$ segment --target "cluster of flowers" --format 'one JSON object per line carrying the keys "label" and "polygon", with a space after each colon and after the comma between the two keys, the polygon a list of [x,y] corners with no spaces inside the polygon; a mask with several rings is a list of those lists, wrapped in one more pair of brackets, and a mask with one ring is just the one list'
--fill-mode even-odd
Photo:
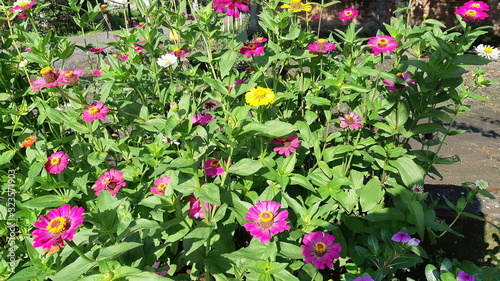
{"label": "cluster of flowers", "polygon": [[404,232],[398,232],[392,236],[391,240],[397,242],[405,243],[409,246],[417,246],[420,244],[420,240],[416,238],[413,238],[408,234]]}
{"label": "cluster of flowers", "polygon": [[461,16],[463,21],[483,20],[487,18],[489,15],[485,12],[489,11],[489,5],[482,1],[469,1],[460,7],[454,13]]}

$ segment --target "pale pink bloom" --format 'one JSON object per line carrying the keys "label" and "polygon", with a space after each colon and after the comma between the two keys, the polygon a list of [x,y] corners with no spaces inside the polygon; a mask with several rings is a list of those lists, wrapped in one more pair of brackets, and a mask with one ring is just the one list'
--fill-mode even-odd
{"label": "pale pink bloom", "polygon": [[31,48],[27,47],[25,47],[24,50],[24,52],[31,52]]}
{"label": "pale pink bloom", "polygon": [[325,269],[325,265],[330,268],[333,268],[333,260],[340,257],[339,253],[342,249],[340,243],[333,243],[336,237],[333,235],[319,231],[315,232],[312,232],[304,236],[303,241],[304,245],[299,246],[304,250],[302,254],[306,263],[312,263],[314,267],[321,269]]}
{"label": "pale pink bloom", "polygon": [[482,1],[469,1],[462,6],[465,6],[467,8],[475,8],[479,9],[483,11],[489,11],[489,5],[486,3]]}
{"label": "pale pink bloom", "polygon": [[323,39],[318,39],[318,41],[313,43],[308,46],[308,50],[312,52],[322,53],[326,53],[335,49],[337,47],[332,43],[327,42]]}
{"label": "pale pink bloom", "polygon": [[[406,87],[407,87],[413,90],[413,87],[404,85],[405,84],[399,84],[393,81],[386,79],[385,80],[384,78],[383,83],[387,85],[384,87],[389,90],[391,92],[396,92],[401,89],[403,89]],[[401,73],[396,74],[396,76],[404,80],[406,84],[412,83],[416,81],[416,79],[411,79],[411,73],[407,72],[403,74]]]}
{"label": "pale pink bloom", "polygon": [[199,125],[204,126],[210,122],[211,121],[215,120],[215,117],[212,117],[210,113],[207,113],[203,115],[201,114],[197,114],[192,116],[192,122],[193,126]]}
{"label": "pale pink bloom", "polygon": [[277,144],[282,146],[276,147],[273,150],[279,153],[277,154],[283,155],[283,154],[287,157],[289,157],[291,153],[292,153],[296,152],[296,148],[300,146],[300,140],[298,140],[298,136],[296,134],[289,137],[283,137],[277,138],[271,142],[273,143],[271,144]]}
{"label": "pale pink bloom", "polygon": [[346,128],[347,127],[351,130],[362,128],[363,121],[362,120],[359,115],[358,115],[353,112],[352,112],[348,114],[344,114],[344,117],[338,117],[339,120],[341,120],[340,125],[342,128]]}
{"label": "pale pink bloom", "polygon": [[154,184],[155,186],[150,187],[150,191],[154,194],[163,195],[165,195],[165,190],[167,187],[170,181],[170,179],[168,176],[164,176],[154,181]]}
{"label": "pale pink bloom", "polygon": [[460,6],[454,13],[459,15],[462,17],[462,21],[485,20],[489,15],[482,10],[478,8],[472,7]]}
{"label": "pale pink bloom", "polygon": [[[204,219],[204,216],[203,209],[200,203],[200,200],[195,197],[194,195],[190,195],[189,197],[190,203],[190,208],[188,212],[188,216],[193,219]],[[204,205],[206,213],[211,212],[211,211],[214,205],[204,201]]]}
{"label": "pale pink bloom", "polygon": [[344,10],[340,13],[339,18],[344,22],[350,20],[351,20],[359,14],[359,11],[355,9],[351,8],[349,8]]}
{"label": "pale pink bloom", "polygon": [[288,211],[284,210],[278,213],[279,209],[281,205],[279,203],[272,201],[262,201],[249,208],[251,209],[245,214],[245,219],[251,221],[244,224],[244,228],[254,237],[260,240],[261,243],[265,243],[269,242],[271,238],[271,234],[275,235],[291,228],[287,225]]}
{"label": "pale pink bloom", "polygon": [[407,243],[407,245],[412,246],[418,246],[420,244],[420,240],[416,238],[411,238]]}
{"label": "pale pink bloom", "polygon": [[109,111],[109,107],[102,107],[104,106],[104,102],[96,102],[98,103],[92,105],[88,108],[83,111],[83,115],[82,120],[86,122],[92,122],[92,121],[105,118]]}
{"label": "pale pink bloom", "polygon": [[100,177],[98,179],[95,183],[97,185],[92,189],[96,190],[95,195],[98,196],[102,190],[108,190],[111,196],[115,196],[118,191],[127,184],[125,182],[123,176],[123,175],[120,171],[112,169],[108,170],[110,171],[103,172],[105,173]]}
{"label": "pale pink bloom", "polygon": [[47,158],[49,159],[48,160],[45,165],[45,168],[49,173],[54,174],[60,174],[65,168],[68,164],[68,160],[69,156],[63,152],[58,152],[51,154],[51,156]]}
{"label": "pale pink bloom", "polygon": [[202,167],[202,168],[206,170],[204,171],[206,176],[214,178],[219,175],[223,174],[225,172],[221,166],[219,160],[217,159],[214,159],[206,161]]}
{"label": "pale pink bloom", "polygon": [[380,34],[376,36],[371,38],[368,42],[369,48],[373,50],[375,57],[376,55],[377,57],[380,52],[384,53],[393,51],[399,46],[398,42],[394,41],[395,37],[380,35]]}
{"label": "pale pink bloom", "polygon": [[261,55],[265,48],[266,47],[259,45],[261,44],[253,43],[244,43],[244,46],[246,47],[242,47],[240,50],[240,54],[246,54],[247,59],[252,57],[252,55],[259,56]]}
{"label": "pale pink bloom", "polygon": [[239,18],[240,16],[240,10],[243,11],[249,11],[249,7],[246,5],[249,5],[251,1],[247,0],[214,0],[213,3],[213,8],[215,8],[217,13],[223,13],[225,12],[227,16],[234,16],[235,18]]}

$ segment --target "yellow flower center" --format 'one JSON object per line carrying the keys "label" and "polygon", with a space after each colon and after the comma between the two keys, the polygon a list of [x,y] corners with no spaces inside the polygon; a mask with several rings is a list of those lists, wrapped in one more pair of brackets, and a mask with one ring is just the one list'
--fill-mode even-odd
{"label": "yellow flower center", "polygon": [[59,234],[63,232],[66,228],[68,222],[66,218],[60,217],[54,218],[56,219],[51,220],[47,226],[47,230],[51,232],[53,234]]}
{"label": "yellow flower center", "polygon": [[53,158],[52,158],[50,162],[52,166],[53,165],[58,165],[60,162],[60,158],[55,157]]}
{"label": "yellow flower center", "polygon": [[323,44],[327,41],[323,39],[318,39],[317,43],[318,42],[319,44]]}
{"label": "yellow flower center", "polygon": [[51,67],[44,67],[40,72],[42,75],[51,72],[52,68],[51,70]]}
{"label": "yellow flower center", "polygon": [[69,72],[64,75],[68,77],[74,76],[73,75],[73,71],[69,71]]}
{"label": "yellow flower center", "polygon": [[255,50],[257,46],[256,44],[251,43],[246,46],[249,50]]}
{"label": "yellow flower center", "polygon": [[89,113],[93,116],[97,115],[99,111],[99,108],[94,106],[94,107],[89,108]]}
{"label": "yellow flower center", "polygon": [[343,14],[345,14],[345,16],[350,17],[352,16],[352,11],[347,11]]}
{"label": "yellow flower center", "polygon": [[270,211],[263,211],[259,216],[260,221],[264,223],[267,223],[273,220],[274,216],[273,215]]}
{"label": "yellow flower center", "polygon": [[166,191],[165,190],[167,186],[167,184],[166,183],[162,183],[158,185],[157,188],[162,191]]}
{"label": "yellow flower center", "polygon": [[177,52],[181,50],[180,48],[176,48],[172,51],[175,52]]}
{"label": "yellow flower center", "polygon": [[18,6],[23,7],[25,7],[29,5],[29,3],[22,3]]}
{"label": "yellow flower center", "polygon": [[378,47],[383,48],[387,47],[388,44],[388,40],[385,38],[379,38],[377,42]]}
{"label": "yellow flower center", "polygon": [[486,47],[484,50],[484,52],[490,54],[488,53],[492,53],[493,49],[494,48]]}
{"label": "yellow flower center", "polygon": [[314,248],[316,256],[322,256],[326,253],[327,249],[327,247],[325,243],[323,242],[317,242],[316,244],[315,242]]}
{"label": "yellow flower center", "polygon": [[467,10],[466,15],[467,17],[471,18],[475,18],[477,14],[478,13],[474,10]]}
{"label": "yellow flower center", "polygon": [[480,4],[476,3],[475,3],[471,5],[471,7],[478,8],[480,8]]}
{"label": "yellow flower center", "polygon": [[259,37],[255,39],[257,40],[255,41],[259,41],[259,42],[263,41],[263,37]]}
{"label": "yellow flower center", "polygon": [[102,180],[102,185],[106,185],[105,186],[109,184],[110,182],[110,178],[104,178],[106,179]]}

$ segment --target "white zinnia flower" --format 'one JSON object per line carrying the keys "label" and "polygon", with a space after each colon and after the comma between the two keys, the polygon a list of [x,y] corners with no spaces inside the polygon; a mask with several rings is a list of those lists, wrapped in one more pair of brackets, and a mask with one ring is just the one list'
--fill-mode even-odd
{"label": "white zinnia flower", "polygon": [[496,59],[498,59],[500,56],[500,50],[497,48],[493,48],[492,46],[480,44],[476,47],[475,48],[479,55],[486,58],[491,60]]}
{"label": "white zinnia flower", "polygon": [[487,189],[489,186],[488,182],[482,179],[481,180],[477,180],[475,183],[476,186],[480,189]]}
{"label": "white zinnia flower", "polygon": [[158,58],[157,62],[160,67],[164,67],[165,68],[171,66],[174,68],[177,66],[177,57],[173,54],[165,54]]}
{"label": "white zinnia flower", "polygon": [[22,68],[26,67],[28,63],[27,59],[25,59],[19,63],[19,67]]}

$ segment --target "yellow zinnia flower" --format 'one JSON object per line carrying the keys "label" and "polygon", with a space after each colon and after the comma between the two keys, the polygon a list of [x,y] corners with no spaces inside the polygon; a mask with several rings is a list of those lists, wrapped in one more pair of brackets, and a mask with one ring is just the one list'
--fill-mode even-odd
{"label": "yellow zinnia flower", "polygon": [[245,94],[245,98],[246,102],[247,103],[253,106],[266,105],[273,103],[275,99],[275,95],[273,91],[268,88],[258,87],[252,89],[248,92]]}
{"label": "yellow zinnia flower", "polygon": [[304,11],[309,12],[311,11],[311,3],[306,2],[305,4],[300,0],[290,0],[290,4],[284,4],[280,7],[289,11],[298,12]]}

